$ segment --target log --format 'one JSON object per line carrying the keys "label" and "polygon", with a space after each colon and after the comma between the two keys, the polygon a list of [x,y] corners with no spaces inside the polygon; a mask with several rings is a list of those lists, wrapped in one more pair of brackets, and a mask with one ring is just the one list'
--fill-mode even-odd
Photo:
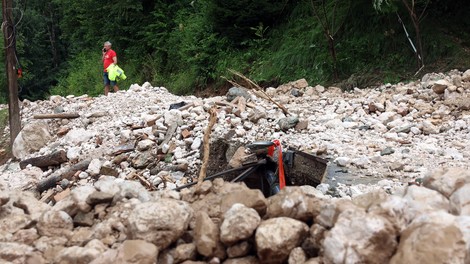
{"label": "log", "polygon": [[53,119],[57,118],[62,119],[72,119],[80,117],[81,116],[77,113],[59,113],[57,114],[42,114],[34,115],[33,119]]}
{"label": "log", "polygon": [[54,187],[57,183],[63,179],[67,179],[69,180],[79,171],[85,171],[88,167],[91,161],[91,159],[87,159],[80,162],[72,166],[65,171],[66,172],[60,173],[61,172],[54,173],[45,179],[39,182],[37,186],[37,189],[40,193],[44,191]]}
{"label": "log", "polygon": [[59,150],[61,151],[56,151],[48,155],[41,156],[28,159],[24,160],[19,163],[21,169],[27,168],[25,167],[30,164],[33,166],[42,168],[50,166],[56,166],[68,161],[68,159],[65,151],[63,150]]}

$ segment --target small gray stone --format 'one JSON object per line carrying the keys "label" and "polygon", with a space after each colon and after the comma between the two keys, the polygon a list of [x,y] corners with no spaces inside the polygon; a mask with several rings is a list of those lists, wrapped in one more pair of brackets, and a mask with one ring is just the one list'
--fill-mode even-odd
{"label": "small gray stone", "polygon": [[315,188],[320,191],[325,195],[326,193],[327,195],[328,190],[329,192],[330,186],[328,183],[322,183],[320,184]]}
{"label": "small gray stone", "polygon": [[72,147],[67,150],[67,158],[72,161],[78,160],[78,159],[80,156],[81,149],[78,147]]}
{"label": "small gray stone", "polygon": [[250,99],[250,96],[247,89],[240,87],[233,87],[231,88],[230,88],[226,96],[227,96],[227,100],[230,101],[234,100],[235,98],[239,96],[244,97],[247,99]]}
{"label": "small gray stone", "polygon": [[197,137],[197,139],[196,137],[191,145],[191,149],[194,150],[198,150],[200,147],[202,143],[202,141],[200,137]]}
{"label": "small gray stone", "polygon": [[58,107],[54,108],[54,113],[57,114],[65,112],[64,108],[61,106],[56,106]]}
{"label": "small gray stone", "polygon": [[381,151],[380,154],[381,156],[390,155],[394,153],[396,151],[393,148],[387,147]]}
{"label": "small gray stone", "polygon": [[298,88],[293,88],[291,91],[291,95],[295,97],[299,97],[302,96],[302,92],[297,89]]}
{"label": "small gray stone", "polygon": [[443,94],[450,84],[450,83],[445,80],[437,80],[433,86],[432,85],[432,90],[437,94]]}
{"label": "small gray stone", "polygon": [[69,185],[70,183],[70,181],[66,179],[63,179],[60,183],[61,188],[65,190]]}
{"label": "small gray stone", "polygon": [[87,171],[91,176],[95,176],[99,174],[102,165],[100,160],[98,159],[93,159],[90,163],[88,167]]}
{"label": "small gray stone", "polygon": [[75,226],[89,226],[87,227],[93,226],[94,220],[94,213],[92,212],[86,213],[80,212],[73,218],[73,222]]}
{"label": "small gray stone", "polygon": [[138,154],[138,156],[132,160],[132,166],[136,168],[137,169],[141,169],[147,167],[154,159],[149,151],[145,152]]}
{"label": "small gray stone", "polygon": [[339,157],[335,159],[335,162],[339,165],[337,166],[345,167],[349,165],[351,161],[350,160],[349,158],[345,157]]}
{"label": "small gray stone", "polygon": [[280,128],[282,131],[286,131],[290,129],[290,128],[294,128],[297,124],[299,122],[299,118],[296,116],[292,116],[284,118],[283,118],[279,120],[278,124]]}
{"label": "small gray stone", "polygon": [[137,149],[140,151],[144,151],[148,149],[154,145],[155,143],[154,141],[147,139],[140,141],[139,142],[137,146]]}
{"label": "small gray stone", "polygon": [[94,205],[102,203],[111,203],[113,199],[114,195],[109,193],[97,191],[95,192],[94,192],[90,195],[87,197],[86,202],[91,205],[93,206]]}

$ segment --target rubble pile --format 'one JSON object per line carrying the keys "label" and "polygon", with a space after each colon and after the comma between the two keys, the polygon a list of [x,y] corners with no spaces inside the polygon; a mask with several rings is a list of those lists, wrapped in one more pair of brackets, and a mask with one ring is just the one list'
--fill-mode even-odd
{"label": "rubble pile", "polygon": [[[23,128],[13,147],[13,154],[23,162],[23,166],[16,161],[10,161],[1,168],[0,178],[6,181],[9,189],[32,190],[44,179],[55,177],[57,185],[42,194],[46,201],[69,188],[91,185],[102,175],[113,176],[116,180],[135,179],[151,190],[172,189],[192,181],[200,168],[203,132],[208,122],[208,110],[214,105],[218,107],[218,121],[212,134],[212,139],[244,144],[255,141],[279,139],[285,145],[326,158],[352,177],[345,180],[333,174],[319,189],[325,194],[334,189],[336,196],[355,196],[376,189],[383,189],[390,193],[442,166],[469,168],[470,150],[467,143],[470,139],[470,69],[465,72],[453,71],[446,74],[428,74],[418,81],[345,92],[336,87],[311,86],[303,79],[274,88],[267,88],[265,92],[289,111],[287,115],[258,91],[234,87],[227,95],[202,99],[194,96],[175,96],[162,87],[154,87],[149,83],[131,86],[128,90],[94,98],[86,96],[52,96],[47,101],[22,102],[21,112]],[[65,152],[65,162],[37,167],[26,164],[30,158],[47,157],[61,151]],[[38,119],[45,115],[69,116],[68,118]],[[228,162],[234,151],[226,153]]]}
{"label": "rubble pile", "polygon": [[55,197],[58,201],[52,206],[37,200],[31,192],[9,191],[3,182],[0,186],[0,260],[10,263],[169,263],[293,263],[468,263],[470,256],[470,174],[467,170],[455,168],[437,171],[423,179],[423,186],[412,185],[393,195],[380,190],[356,196],[352,199],[331,197],[310,186],[286,187],[279,194],[265,199],[260,190],[247,188],[243,183],[229,183],[219,179],[204,182],[201,186],[181,191],[164,190],[149,192],[138,181],[118,180],[111,176],[101,176],[94,186],[81,186],[60,197]]}
{"label": "rubble pile", "polygon": [[[233,87],[227,95],[203,99],[192,96],[177,96],[160,87],[132,85],[129,90],[95,98],[85,96],[52,96],[48,101],[22,102],[22,131],[12,146],[15,157],[0,168],[0,260],[15,263],[354,263],[468,263],[470,259],[470,176],[469,172],[470,74],[469,69],[465,73],[454,71],[444,74],[428,74],[419,81],[344,92],[334,87],[310,86],[304,79],[266,90],[266,94],[289,110],[287,115],[261,92]],[[195,180],[201,161],[204,130],[208,123],[209,109],[216,106],[218,120],[212,135],[212,146],[218,147],[220,140],[233,143],[233,147],[223,153],[228,164],[237,163],[232,158],[239,146],[256,141],[279,139],[283,144],[329,159],[332,164],[349,175],[350,183],[339,174],[330,175],[326,182],[316,187],[308,186],[286,187],[278,194],[266,199],[260,190],[247,188],[243,183],[228,183],[220,179],[204,182],[199,186],[177,192],[173,189]]]}

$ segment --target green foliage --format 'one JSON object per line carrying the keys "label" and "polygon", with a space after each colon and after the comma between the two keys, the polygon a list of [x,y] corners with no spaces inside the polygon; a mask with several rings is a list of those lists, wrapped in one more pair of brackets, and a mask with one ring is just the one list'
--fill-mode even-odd
{"label": "green foliage", "polygon": [[[191,93],[209,86],[217,88],[227,84],[220,76],[227,76],[227,69],[231,68],[262,84],[269,85],[305,78],[311,83],[333,84],[336,69],[342,82],[335,83],[350,89],[353,85],[368,86],[382,81],[391,82],[407,78],[416,71],[415,59],[402,27],[397,21],[396,13],[408,14],[401,0],[336,0],[329,1],[311,0],[264,0],[260,1],[178,0],[117,0],[111,3],[94,0],[73,1],[65,0],[17,0],[15,6],[25,14],[17,29],[17,54],[26,75],[20,81],[21,97],[33,100],[43,98],[49,93],[98,95],[103,94],[101,52],[102,42],[110,40],[118,55],[119,64],[125,71],[129,79],[119,85],[123,90],[133,83],[142,83],[149,80],[154,85],[162,85],[179,94]],[[470,11],[465,0],[415,0],[417,11],[422,11],[427,4],[426,12],[431,17],[440,17],[439,21],[424,17],[420,24],[424,52],[428,66],[422,71],[437,69],[443,71],[456,67],[468,67],[468,49],[470,45],[469,20]],[[327,35],[332,36],[337,60],[332,56]],[[408,15],[401,15],[405,24],[412,32],[412,22]],[[0,84],[6,88],[4,67],[0,67]],[[0,100],[5,101],[6,89],[2,89]],[[15,19],[19,19],[21,12],[15,11]]]}
{"label": "green foliage", "polygon": [[103,69],[101,63],[101,54],[90,51],[83,51],[75,56],[73,60],[71,60],[68,68],[70,73],[59,79],[58,85],[53,88],[50,93],[65,96],[73,94],[79,96],[77,95],[87,94],[91,96],[97,96],[103,93],[103,87],[102,81]]}
{"label": "green foliage", "polygon": [[[4,132],[6,127],[9,125],[9,115],[8,108],[6,108],[0,110],[0,131]],[[11,148],[9,140],[10,138],[8,134],[2,133],[0,136],[0,146],[1,146],[7,150],[7,152],[11,152]],[[2,158],[1,156],[0,159]]]}
{"label": "green foliage", "polygon": [[[87,50],[76,55],[73,60],[71,60],[68,70],[69,74],[65,75],[59,80],[59,84],[51,89],[51,94],[56,94],[64,96],[71,95],[80,95],[87,94],[91,96],[98,96],[102,94],[104,90],[103,77],[103,68],[101,60],[101,54],[96,52],[95,50]],[[116,84],[122,89],[128,87],[133,83],[140,83],[141,81],[136,74],[136,70],[132,63],[128,64],[124,63],[124,64],[119,63],[119,66],[126,72],[127,79]]]}
{"label": "green foliage", "polygon": [[260,25],[263,27],[273,26],[276,20],[281,18],[282,13],[288,5],[288,0],[261,0],[257,1],[245,0],[226,0],[222,1],[216,0],[210,0],[208,7],[208,17],[214,29],[214,31],[227,37],[234,45],[238,45],[244,40],[252,38],[252,33],[250,29]]}

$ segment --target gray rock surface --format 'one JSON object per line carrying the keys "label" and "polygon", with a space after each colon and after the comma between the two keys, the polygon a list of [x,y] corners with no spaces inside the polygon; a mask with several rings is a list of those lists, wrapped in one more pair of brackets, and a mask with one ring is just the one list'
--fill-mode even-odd
{"label": "gray rock surface", "polygon": [[244,240],[252,236],[252,235],[260,223],[261,219],[257,211],[252,208],[249,208],[242,204],[236,203],[224,214],[224,219],[221,225],[220,230],[220,239],[223,243],[228,244],[233,244],[241,240]]}
{"label": "gray rock surface", "polygon": [[326,234],[323,244],[325,258],[328,262],[335,263],[355,263],[359,262],[374,263],[387,263],[394,253],[397,246],[397,234],[392,225],[388,220],[382,217],[374,215],[369,215],[361,210],[347,210],[339,215],[334,227]]}
{"label": "gray rock surface", "polygon": [[205,212],[196,212],[196,220],[194,232],[194,238],[196,245],[197,250],[199,254],[209,257],[209,256],[213,256],[217,248],[219,240],[219,228],[210,218]]}
{"label": "gray rock surface", "polygon": [[256,232],[256,237],[255,235],[258,256],[262,262],[271,263],[281,263],[287,259],[291,250],[300,245],[300,244],[308,233],[308,227],[305,223],[286,217],[281,217],[277,218],[273,218],[262,222]]}
{"label": "gray rock surface", "polygon": [[141,239],[154,244],[160,249],[164,249],[177,240],[184,232],[188,228],[189,222],[193,215],[193,211],[189,205],[185,202],[168,199],[162,199],[156,202],[148,202],[139,204],[135,207],[127,220],[129,232],[128,236],[132,239]]}

